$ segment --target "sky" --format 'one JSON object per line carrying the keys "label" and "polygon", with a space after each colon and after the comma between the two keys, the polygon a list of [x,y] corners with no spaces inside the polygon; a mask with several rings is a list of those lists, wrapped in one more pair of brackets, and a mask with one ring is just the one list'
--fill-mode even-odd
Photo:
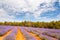
{"label": "sky", "polygon": [[60,20],[60,0],[0,0],[0,22],[6,21],[10,22],[8,21],[19,21],[17,22],[22,21],[26,21],[24,20],[29,21],[42,21],[47,22],[52,21],[56,21]]}

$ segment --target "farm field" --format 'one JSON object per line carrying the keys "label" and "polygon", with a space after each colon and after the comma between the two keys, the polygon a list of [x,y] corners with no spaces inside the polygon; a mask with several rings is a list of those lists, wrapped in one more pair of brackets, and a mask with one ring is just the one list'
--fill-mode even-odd
{"label": "farm field", "polygon": [[43,28],[39,28],[27,27],[15,26],[0,26],[0,40],[60,40],[60,29],[53,29]]}

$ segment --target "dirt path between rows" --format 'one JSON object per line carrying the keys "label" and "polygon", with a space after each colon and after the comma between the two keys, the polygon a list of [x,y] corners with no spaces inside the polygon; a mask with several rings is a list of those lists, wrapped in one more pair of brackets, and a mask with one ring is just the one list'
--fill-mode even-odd
{"label": "dirt path between rows", "polygon": [[26,29],[25,29],[29,34],[36,38],[36,40],[41,40],[41,38],[39,37],[40,36],[32,32],[30,32]]}
{"label": "dirt path between rows", "polygon": [[36,38],[36,40],[41,40],[41,38],[37,35],[31,32],[28,33],[30,34]]}
{"label": "dirt path between rows", "polygon": [[0,40],[2,40],[12,32],[12,30],[9,30],[7,33],[2,36],[0,36]]}
{"label": "dirt path between rows", "polygon": [[[26,40],[25,36],[23,34],[20,29],[16,27],[17,29],[18,30],[16,35],[14,36],[16,36],[16,40]],[[35,34],[31,32],[28,32],[28,30],[26,30],[29,34],[36,38],[36,40],[41,40],[41,38]],[[2,40],[12,32],[12,29],[8,31],[5,35],[1,36],[0,35],[0,40]]]}
{"label": "dirt path between rows", "polygon": [[17,30],[18,28],[18,33],[16,35],[16,40],[25,40],[25,38],[20,29],[18,27]]}

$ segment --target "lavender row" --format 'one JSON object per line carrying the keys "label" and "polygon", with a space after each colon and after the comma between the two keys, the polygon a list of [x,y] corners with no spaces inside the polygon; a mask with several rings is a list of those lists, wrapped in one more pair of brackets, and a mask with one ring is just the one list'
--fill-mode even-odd
{"label": "lavender row", "polygon": [[25,30],[23,29],[25,28],[20,27],[21,30],[26,39],[27,40],[36,40],[36,38],[31,35]]}
{"label": "lavender row", "polygon": [[0,36],[4,35],[4,34],[13,28],[14,27],[8,26],[0,26]]}

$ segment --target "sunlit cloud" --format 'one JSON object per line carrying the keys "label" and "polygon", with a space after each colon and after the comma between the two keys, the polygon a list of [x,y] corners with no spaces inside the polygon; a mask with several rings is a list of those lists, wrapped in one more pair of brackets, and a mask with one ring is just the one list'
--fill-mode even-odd
{"label": "sunlit cloud", "polygon": [[[49,16],[53,15],[53,14],[56,15],[56,14],[54,14],[54,12],[55,10],[60,10],[60,9],[58,9],[60,6],[59,5],[60,5],[60,0],[0,0],[0,13],[1,15],[0,15],[0,19],[2,19],[0,21],[2,20],[2,21],[14,21],[15,20],[15,21],[21,21],[21,20],[32,20],[33,21],[33,17],[35,21],[37,20],[38,21],[38,20],[40,21],[43,20],[43,21],[46,21],[48,19],[49,21],[52,20],[52,17],[50,19]],[[41,14],[43,14],[46,13],[47,15],[46,16],[41,17]],[[56,4],[55,4],[55,2],[58,2],[59,3],[59,5],[58,5],[55,7]],[[57,13],[57,15],[60,13],[58,11],[56,12]],[[53,17],[54,20],[56,19]],[[51,13],[53,11],[53,13]],[[48,17],[47,16],[48,15]],[[50,11],[50,12],[49,12]],[[48,12],[48,13],[47,12]],[[50,13],[50,14],[49,13]],[[4,18],[3,17],[4,17]],[[9,20],[10,19],[10,20]],[[45,19],[45,20],[44,20]]]}

